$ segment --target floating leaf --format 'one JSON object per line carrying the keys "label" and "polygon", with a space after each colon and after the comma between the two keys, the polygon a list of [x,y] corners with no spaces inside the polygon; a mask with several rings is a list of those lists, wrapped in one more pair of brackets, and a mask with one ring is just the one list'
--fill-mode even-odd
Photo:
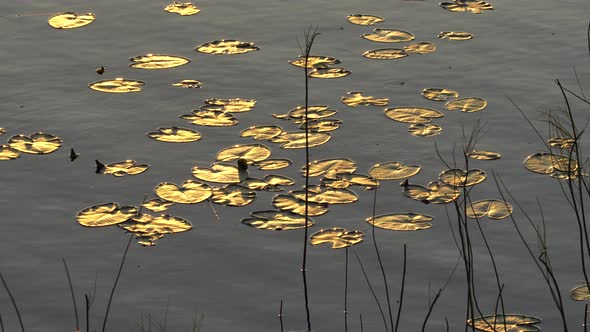
{"label": "floating leaf", "polygon": [[[347,158],[330,158],[332,159],[317,160],[309,163],[309,177],[323,176],[326,178],[336,179],[337,174],[348,173],[354,173],[358,167],[354,161]],[[307,167],[304,166],[301,170],[302,175],[306,177],[307,171]]]}
{"label": "floating leaf", "polygon": [[461,98],[450,101],[445,104],[445,108],[450,111],[460,110],[464,112],[476,112],[484,109],[487,105],[486,100],[476,97],[468,97],[466,98]]}
{"label": "floating leaf", "polygon": [[456,40],[468,40],[474,38],[473,34],[469,33],[470,32],[450,31],[444,31],[439,33],[437,37],[441,39]]}
{"label": "floating leaf", "polygon": [[291,165],[291,161],[286,159],[267,159],[253,164],[260,170],[266,171],[269,170],[275,170],[285,168]]}
{"label": "floating leaf", "polygon": [[0,160],[10,160],[18,158],[20,156],[20,152],[9,145],[7,144],[3,144],[5,145],[0,145]]}
{"label": "floating leaf", "polygon": [[408,45],[404,47],[404,51],[409,54],[426,54],[431,53],[435,51],[437,47],[433,44],[428,42],[421,42],[417,43],[413,43]]}
{"label": "floating leaf", "polygon": [[404,187],[403,194],[415,200],[425,203],[444,204],[452,202],[460,196],[460,192],[456,187],[437,181],[433,181],[428,184],[428,187],[405,183],[401,185]]}
{"label": "floating leaf", "polygon": [[480,183],[485,180],[486,176],[485,172],[479,169],[471,169],[467,171],[462,169],[451,169],[443,171],[439,176],[439,179],[443,182],[449,185],[457,187],[466,187],[475,185]]}
{"label": "floating leaf", "polygon": [[178,14],[182,16],[187,16],[194,15],[200,12],[200,9],[195,5],[191,2],[182,3],[180,2],[175,1],[171,4],[167,5],[164,9],[165,11]]}
{"label": "floating leaf", "polygon": [[241,159],[245,159],[248,163],[252,163],[264,160],[268,158],[271,154],[271,150],[267,147],[263,145],[259,144],[245,144],[243,145],[234,145],[230,147],[223,149],[217,153],[216,159],[219,161],[229,161]]}
{"label": "floating leaf", "polygon": [[[305,201],[296,198],[290,195],[278,195],[273,198],[273,204],[276,208],[280,210],[287,211],[300,215],[305,216]],[[328,206],[324,204],[320,204],[316,203],[308,202],[308,216],[317,216],[325,214],[328,210]]]}
{"label": "floating leaf", "polygon": [[468,153],[468,156],[473,159],[482,160],[493,160],[498,159],[502,156],[498,153],[490,151],[478,150],[472,150],[472,151]]}
{"label": "floating leaf", "polygon": [[441,133],[443,128],[438,125],[434,124],[413,124],[409,126],[408,130],[413,136],[428,137],[437,135]]}
{"label": "floating leaf", "polygon": [[321,180],[323,185],[329,188],[338,188],[343,189],[347,188],[352,185],[363,186],[365,190],[373,189],[379,186],[379,182],[375,179],[366,175],[358,174],[336,174],[334,179],[324,178]]}
{"label": "floating leaf", "polygon": [[448,89],[442,88],[427,88],[422,91],[422,96],[427,99],[435,101],[445,101],[449,99],[450,98],[455,98],[459,97],[459,93],[456,91]]}
{"label": "floating leaf", "polygon": [[92,206],[79,211],[76,217],[77,220],[80,225],[88,227],[97,227],[115,225],[124,222],[138,213],[137,207],[127,206],[120,207],[117,203],[110,202]]}
{"label": "floating leaf", "polygon": [[135,175],[140,174],[146,171],[150,166],[146,164],[138,164],[133,160],[124,160],[126,161],[116,162],[104,165],[102,168],[102,174],[106,174],[113,175],[119,177],[126,175]]}
{"label": "floating leaf", "polygon": [[226,126],[230,126],[237,125],[238,121],[231,113],[227,113],[222,111],[210,110],[205,110],[201,109],[199,110],[195,110],[190,114],[186,114],[179,117],[188,120],[192,124],[206,126],[221,127]]}
{"label": "floating leaf", "polygon": [[259,50],[259,48],[252,42],[244,42],[236,40],[219,40],[207,43],[197,46],[196,49],[199,52],[209,54],[241,54]]}
{"label": "floating leaf", "polygon": [[120,77],[113,80],[103,80],[94,82],[89,84],[89,87],[94,90],[107,93],[130,93],[142,91],[142,87],[145,83],[143,81],[128,79],[120,78]]}
{"label": "floating leaf", "polygon": [[151,211],[157,212],[161,212],[167,210],[170,206],[174,205],[174,203],[166,200],[158,199],[154,199],[146,201],[142,205],[143,207]]}
{"label": "floating leaf", "polygon": [[[329,117],[337,113],[337,111],[329,108],[328,106],[322,105],[316,105],[312,106],[308,106],[307,117],[308,120],[318,119],[325,118]],[[288,116],[293,119],[300,119],[304,121],[306,120],[306,113],[305,106],[298,106],[292,110],[288,114]]]}
{"label": "floating leaf", "polygon": [[252,126],[242,131],[240,134],[241,137],[250,137],[256,140],[269,140],[277,136],[283,132],[281,127],[269,125],[270,126]]}
{"label": "floating leaf", "polygon": [[432,227],[431,221],[435,218],[431,216],[422,214],[410,213],[392,213],[394,214],[389,214],[377,216],[375,218],[371,217],[365,220],[370,224],[383,229],[397,231],[412,231],[428,229]]}
{"label": "floating leaf", "polygon": [[[308,202],[323,204],[347,204],[355,202],[358,200],[358,196],[353,192],[349,190],[345,189],[334,189],[321,186],[310,186],[308,189]],[[305,200],[306,193],[305,190],[299,190],[290,192],[291,195],[301,200]]]}
{"label": "floating leaf", "polygon": [[210,98],[205,100],[206,106],[204,106],[200,109],[217,110],[232,113],[237,113],[248,112],[256,105],[256,100],[250,99],[233,98],[231,99],[214,98]]}
{"label": "floating leaf", "polygon": [[590,292],[586,283],[580,284],[582,285],[577,286],[570,291],[570,296],[573,300],[578,301],[585,301],[589,299],[590,299]]}
{"label": "floating leaf", "polygon": [[351,23],[359,25],[363,25],[365,26],[372,25],[376,23],[379,23],[384,21],[384,19],[378,16],[371,15],[353,14],[354,15],[349,15],[347,16],[347,20]]}
{"label": "floating leaf", "polygon": [[331,136],[329,133],[309,133],[308,138],[308,144],[306,145],[306,132],[287,132],[273,138],[272,142],[281,144],[281,147],[285,149],[294,149],[305,148],[306,146],[310,148],[321,145],[325,143],[330,140]]}
{"label": "floating leaf", "polygon": [[492,5],[484,1],[474,0],[455,0],[452,2],[446,2],[440,3],[441,7],[449,11],[456,12],[472,12],[476,14],[481,14],[485,10],[493,10],[494,8]]}
{"label": "floating leaf", "polygon": [[162,237],[161,235],[177,233],[189,231],[192,227],[191,223],[181,218],[168,215],[153,216],[146,214],[142,214],[141,216],[133,218],[119,225],[120,227],[141,237],[153,237],[149,240],[152,242]]}
{"label": "floating leaf", "polygon": [[541,323],[541,319],[534,317],[517,314],[497,314],[495,315],[488,315],[476,318],[472,321],[470,318],[467,322],[469,325],[474,327],[479,330],[489,332],[535,332],[542,331],[535,324]]}
{"label": "floating leaf", "polygon": [[378,106],[386,106],[390,100],[387,98],[376,98],[372,96],[363,96],[361,92],[354,91],[352,92],[348,92],[347,95],[341,98],[342,102],[348,106],[352,107],[361,106],[371,106],[369,105]]}
{"label": "floating leaf", "polygon": [[414,124],[423,124],[431,122],[432,118],[439,118],[445,116],[440,112],[433,109],[421,107],[397,107],[393,108],[389,108],[385,109],[385,115],[389,118],[396,121],[405,123]]}
{"label": "floating leaf", "polygon": [[[326,65],[327,66],[341,63],[341,61],[335,58],[324,56],[317,56],[311,55],[308,57],[307,68],[312,69],[318,66]],[[289,63],[293,65],[301,68],[305,67],[305,56],[299,56],[299,60],[289,61]]]}
{"label": "floating leaf", "polygon": [[312,78],[331,79],[339,78],[344,77],[350,75],[351,72],[343,68],[338,67],[334,68],[330,68],[330,67],[325,68],[321,67],[323,68],[315,68],[309,71],[308,75]]}
{"label": "floating leaf", "polygon": [[212,190],[208,185],[192,180],[186,180],[181,186],[171,183],[165,182],[158,184],[154,190],[156,195],[162,199],[176,203],[185,204],[195,204],[203,201],[209,198],[212,194]]}
{"label": "floating leaf", "polygon": [[567,156],[558,155],[550,153],[537,153],[526,158],[524,165],[526,168],[534,172],[542,174],[552,174],[560,172],[565,172],[569,169],[571,174],[578,170],[578,164],[576,160],[568,158]]}
{"label": "floating leaf", "polygon": [[299,129],[305,130],[307,127],[310,132],[324,132],[333,131],[339,128],[342,123],[342,120],[332,119],[320,119],[316,120],[312,120],[305,122],[300,125]]}
{"label": "floating leaf", "polygon": [[212,195],[210,199],[215,203],[224,205],[229,206],[237,206],[235,207],[244,206],[250,204],[256,197],[256,193],[252,190],[246,187],[239,185],[234,184],[230,184],[222,188],[217,188],[213,189]]}
{"label": "floating leaf", "polygon": [[570,137],[555,137],[549,139],[548,142],[551,146],[560,149],[570,149],[573,145],[575,143],[575,139]]}
{"label": "floating leaf", "polygon": [[419,172],[421,167],[418,165],[405,165],[401,162],[393,161],[374,165],[369,171],[369,175],[373,178],[379,180],[395,180],[407,178],[413,176]]}
{"label": "floating leaf", "polygon": [[186,128],[177,127],[173,126],[174,127],[161,127],[156,130],[158,131],[151,132],[147,134],[150,138],[160,141],[164,142],[177,143],[181,143],[197,141],[201,139],[201,134],[194,130]]}
{"label": "floating leaf", "polygon": [[6,133],[6,130],[4,128],[0,128],[0,135],[2,135]]}
{"label": "floating leaf", "polygon": [[201,88],[202,84],[202,82],[198,80],[197,80],[186,79],[181,81],[173,83],[172,82],[172,86],[178,87],[189,88]]}
{"label": "floating leaf", "polygon": [[264,181],[271,186],[291,186],[295,184],[294,180],[285,176],[277,175],[268,175],[264,177]]}
{"label": "floating leaf", "polygon": [[129,66],[133,68],[146,69],[163,69],[172,68],[184,65],[190,62],[190,59],[183,57],[170,55],[156,54],[146,54],[148,55],[138,56],[129,59],[132,63]]}
{"label": "floating leaf", "polygon": [[35,154],[47,154],[51,153],[55,151],[62,145],[62,141],[60,138],[46,133],[39,132],[28,136],[20,134],[15,136],[11,137],[7,143],[11,148],[19,151],[24,153]]}
{"label": "floating leaf", "polygon": [[360,231],[349,231],[343,228],[333,228],[329,229],[323,229],[311,235],[310,240],[311,245],[317,245],[325,243],[331,243],[333,249],[339,249],[353,246],[354,245],[363,241],[365,234]]}
{"label": "floating leaf", "polygon": [[72,12],[65,12],[53,16],[48,19],[48,24],[52,27],[56,29],[70,29],[82,27],[87,25],[91,23],[95,20],[95,15],[91,13],[83,14],[79,14]]}
{"label": "floating leaf", "polygon": [[[305,217],[286,211],[276,211],[268,210],[266,211],[257,211],[251,213],[252,218],[243,219],[241,222],[246,225],[260,229],[280,231],[285,230],[291,230],[305,228],[306,226],[306,221]],[[309,218],[307,218],[307,227],[313,226],[314,222]]]}
{"label": "floating leaf", "polygon": [[390,43],[394,43],[410,41],[414,39],[414,35],[409,32],[400,30],[392,29],[387,29],[377,28],[373,30],[374,34],[364,34],[360,36],[363,38],[372,41],[377,42]]}
{"label": "floating leaf", "polygon": [[260,179],[254,178],[247,178],[239,182],[240,185],[252,190],[265,190],[269,187],[268,183]]}
{"label": "floating leaf", "polygon": [[480,200],[482,201],[473,202],[467,206],[467,217],[472,218],[481,218],[486,216],[492,219],[500,220],[505,218],[512,214],[513,209],[511,205],[505,201],[495,200]]}
{"label": "floating leaf", "polygon": [[231,165],[216,163],[212,164],[210,168],[201,168],[197,166],[194,166],[191,171],[193,176],[201,180],[210,182],[221,183],[233,184],[238,183],[242,180],[238,167]]}
{"label": "floating leaf", "polygon": [[402,49],[390,48],[386,48],[384,49],[369,50],[363,53],[362,56],[368,58],[372,59],[385,60],[389,60],[403,58],[409,55],[406,51]]}

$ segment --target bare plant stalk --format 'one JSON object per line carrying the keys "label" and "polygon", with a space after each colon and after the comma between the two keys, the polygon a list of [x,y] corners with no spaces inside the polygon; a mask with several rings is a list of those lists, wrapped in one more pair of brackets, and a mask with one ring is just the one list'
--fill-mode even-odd
{"label": "bare plant stalk", "polygon": [[386,331],[388,331],[388,327],[384,312],[378,298],[375,293],[373,288],[367,275],[361,260],[357,253],[353,250],[353,252],[361,268],[361,270],[365,278],[366,282],[373,297],[376,302],[377,305],[379,310],[384,324],[385,330]]}
{"label": "bare plant stalk", "polygon": [[359,314],[360,326],[360,332],[363,332],[363,324],[362,313]]}
{"label": "bare plant stalk", "polygon": [[348,332],[348,325],[347,318],[348,314],[347,303],[348,281],[348,246],[346,246],[345,249],[345,277],[344,298],[344,320],[345,332]]}
{"label": "bare plant stalk", "polygon": [[279,314],[278,316],[280,324],[280,331],[283,332],[284,332],[283,315],[283,300],[281,299],[280,303]]}
{"label": "bare plant stalk", "polygon": [[426,316],[422,325],[421,332],[424,332],[429,318],[431,314],[433,311],[435,305],[441,294],[443,290],[443,288],[440,288],[436,294],[432,302],[429,306],[429,308]]}
{"label": "bare plant stalk", "polygon": [[88,294],[85,294],[85,304],[86,322],[86,332],[90,332],[89,326],[90,326],[89,314],[90,308],[90,303],[89,299]]}
{"label": "bare plant stalk", "polygon": [[393,331],[397,332],[401,315],[401,313],[403,305],[403,301],[405,285],[407,258],[406,248],[406,244],[404,244],[403,257],[403,263],[402,282],[400,292],[400,296],[398,310],[395,325],[395,329],[394,327]]}
{"label": "bare plant stalk", "polygon": [[71,276],[66,262],[65,258],[62,258],[62,259],[66,273],[71,294],[74,310],[76,325],[76,331],[80,331],[79,323],[79,319],[77,307],[73,285],[71,280]]}
{"label": "bare plant stalk", "polygon": [[0,331],[3,332],[5,331],[3,322],[1,313],[0,316]]}
{"label": "bare plant stalk", "polygon": [[583,321],[584,332],[587,332],[587,326],[588,310],[588,304],[585,304],[584,313],[584,323]]}
{"label": "bare plant stalk", "polygon": [[2,274],[0,272],[0,279],[11,301],[17,315],[17,316],[22,332],[26,332],[23,324],[21,315],[15,300]]}

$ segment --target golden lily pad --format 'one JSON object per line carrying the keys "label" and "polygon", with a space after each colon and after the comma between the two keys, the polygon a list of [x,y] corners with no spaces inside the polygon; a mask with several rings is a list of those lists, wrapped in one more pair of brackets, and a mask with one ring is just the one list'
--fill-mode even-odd
{"label": "golden lily pad", "polygon": [[404,187],[403,194],[415,200],[425,203],[444,204],[449,203],[459,198],[460,192],[456,187],[437,181],[433,181],[428,184],[428,187],[405,183],[401,185]]}
{"label": "golden lily pad", "polygon": [[363,186],[365,190],[370,190],[375,188],[379,186],[379,181],[373,178],[366,175],[358,174],[336,174],[334,179],[326,178],[321,179],[323,185],[329,188],[336,188],[343,189],[347,188],[352,185]]}
{"label": "golden lily pad", "polygon": [[368,58],[372,59],[385,60],[389,60],[403,58],[409,55],[406,51],[402,49],[390,48],[386,48],[384,49],[369,50],[363,53],[362,56]]}
{"label": "golden lily pad", "polygon": [[138,164],[133,160],[126,160],[124,161],[106,164],[102,169],[102,174],[106,174],[113,175],[117,177],[128,175],[135,175],[140,174],[146,171],[150,166],[146,164]]}
{"label": "golden lily pad", "polygon": [[219,161],[229,161],[241,159],[245,159],[249,164],[267,159],[271,154],[271,150],[267,147],[263,145],[259,144],[246,144],[242,145],[235,145],[224,149],[218,152],[216,159]]}
{"label": "golden lily pad", "polygon": [[305,148],[306,146],[310,148],[321,145],[329,141],[332,136],[328,133],[316,133],[310,132],[308,135],[308,144],[306,145],[306,132],[287,132],[275,137],[270,141],[281,144],[281,147],[285,149],[296,149]]}
{"label": "golden lily pad", "polygon": [[362,106],[387,106],[389,99],[387,98],[376,98],[372,96],[363,96],[362,92],[358,91],[347,92],[347,95],[342,97],[341,100],[344,104],[351,107]]}
{"label": "golden lily pad", "polygon": [[410,32],[399,30],[393,29],[389,29],[375,28],[372,34],[364,34],[360,36],[363,38],[372,41],[376,42],[389,43],[394,43],[410,41],[416,38]]}
{"label": "golden lily pad", "polygon": [[[341,61],[335,58],[325,56],[321,56],[309,55],[307,63],[307,68],[312,69],[318,66],[327,66],[341,63]],[[293,65],[301,68],[305,68],[305,56],[299,56],[299,60],[292,60],[288,62]]]}
{"label": "golden lily pad", "polygon": [[0,128],[0,135],[2,135],[6,133],[6,130],[4,128]]}
{"label": "golden lily pad", "polygon": [[322,67],[320,68],[315,68],[309,71],[309,77],[314,78],[328,79],[332,79],[339,78],[347,76],[351,74],[351,72],[343,68],[337,67],[331,68],[333,67]]}
{"label": "golden lily pad", "polygon": [[307,223],[305,217],[286,211],[276,211],[268,210],[266,211],[257,211],[251,213],[252,218],[243,219],[241,222],[249,226],[259,229],[280,231],[285,230],[292,230],[304,228],[312,226],[315,223],[309,218],[307,218]]}
{"label": "golden lily pad", "polygon": [[146,134],[151,138],[162,142],[179,143],[192,142],[197,141],[201,139],[201,134],[194,130],[186,128],[178,127],[172,126],[174,127],[161,127],[156,131]]}
{"label": "golden lily pad", "polygon": [[269,140],[277,136],[283,132],[282,128],[277,126],[270,125],[268,126],[252,126],[242,131],[240,134],[241,137],[250,137],[256,140]]}
{"label": "golden lily pad", "polygon": [[0,145],[0,160],[10,160],[18,158],[20,156],[20,152],[17,150],[11,147],[7,144],[3,144],[5,145]]}
{"label": "golden lily pad", "polygon": [[215,203],[224,205],[229,206],[237,206],[235,207],[244,206],[250,204],[256,197],[256,193],[252,190],[246,187],[239,185],[234,184],[230,184],[222,188],[215,188],[210,199]]}
{"label": "golden lily pad", "polygon": [[434,124],[411,124],[408,129],[409,132],[414,136],[427,137],[439,135],[442,131],[442,127],[438,125]]}
{"label": "golden lily pad", "polygon": [[53,16],[48,19],[48,24],[52,27],[56,29],[70,29],[82,27],[87,25],[91,23],[95,20],[95,15],[91,13],[83,14],[79,14],[72,12],[65,12]]}
{"label": "golden lily pad", "polygon": [[286,159],[267,159],[253,164],[260,170],[266,171],[269,170],[275,170],[285,168],[291,165],[291,161]]}
{"label": "golden lily pad", "polygon": [[170,206],[174,205],[174,203],[166,200],[158,199],[152,199],[143,203],[142,206],[147,209],[151,211],[157,212],[161,212],[167,210]]}
{"label": "golden lily pad", "polygon": [[417,43],[413,43],[408,45],[404,47],[404,51],[409,54],[426,54],[431,53],[435,51],[437,47],[433,44],[428,42],[421,42]]}
{"label": "golden lily pad", "polygon": [[575,139],[570,137],[555,137],[549,139],[548,142],[550,146],[560,149],[570,149],[573,145],[575,143]]}
{"label": "golden lily pad", "polygon": [[268,183],[260,179],[247,177],[249,178],[247,178],[239,182],[240,185],[252,190],[265,190],[269,187]]}
{"label": "golden lily pad", "polygon": [[473,34],[469,33],[470,32],[452,31],[444,31],[439,33],[437,37],[441,39],[456,40],[468,40],[474,38]]}
{"label": "golden lily pad", "polygon": [[324,132],[333,131],[338,129],[342,123],[342,121],[337,119],[319,119],[315,120],[312,120],[305,122],[300,125],[299,129],[305,130],[307,127],[310,132]]}
{"label": "golden lily pad", "polygon": [[471,12],[477,14],[481,14],[485,10],[493,10],[494,8],[492,5],[484,1],[474,0],[455,0],[452,2],[446,2],[440,3],[441,7],[449,11],[456,12]]}
{"label": "golden lily pad", "polygon": [[172,68],[184,65],[190,62],[190,59],[183,57],[170,55],[156,54],[146,54],[148,55],[138,56],[129,59],[132,63],[129,66],[133,68],[144,69],[163,69]]}
{"label": "golden lily pad", "polygon": [[573,300],[578,301],[585,301],[589,299],[590,299],[590,292],[586,283],[580,284],[582,285],[577,286],[570,291],[570,296]]}
{"label": "golden lily pad", "polygon": [[369,175],[373,178],[377,180],[395,180],[407,178],[413,176],[419,172],[421,167],[418,165],[406,165],[401,162],[393,161],[374,165],[369,171]]}
{"label": "golden lily pad", "polygon": [[[358,167],[354,161],[347,158],[330,158],[332,159],[317,160],[309,163],[309,177],[323,176],[329,179],[336,179],[337,174],[348,173],[354,173]],[[307,167],[304,166],[301,170],[301,174],[305,176],[307,172]]]}
{"label": "golden lily pad", "polygon": [[394,214],[389,214],[377,216],[375,218],[371,217],[366,220],[369,224],[382,229],[397,231],[412,231],[428,229],[432,227],[431,221],[435,218],[431,216],[422,214],[410,213],[392,213]]}
{"label": "golden lily pad", "polygon": [[172,86],[186,88],[201,88],[202,84],[202,82],[198,80],[186,79],[178,82],[172,83]]}
{"label": "golden lily pad", "polygon": [[[329,108],[329,106],[321,105],[316,105],[312,106],[308,106],[307,117],[308,120],[318,119],[325,118],[329,117],[337,113],[337,111]],[[287,115],[292,119],[300,119],[304,121],[306,120],[306,113],[305,106],[298,106],[290,111]]]}
{"label": "golden lily pad", "polygon": [[295,184],[294,180],[288,177],[279,175],[266,175],[263,180],[269,185],[272,186],[291,186]]}
{"label": "golden lily pad", "polygon": [[205,100],[206,106],[201,107],[201,109],[216,110],[232,113],[236,113],[249,112],[256,105],[256,100],[250,99],[233,98],[229,99],[214,98],[210,98]]}
{"label": "golden lily pad", "polygon": [[468,156],[473,159],[482,160],[493,160],[501,158],[501,154],[494,152],[490,151],[478,150],[472,150],[472,151],[468,153]]}
{"label": "golden lily pad", "polygon": [[170,13],[174,13],[178,14],[182,16],[187,16],[194,15],[200,12],[200,9],[195,5],[191,2],[182,3],[180,2],[175,1],[171,4],[167,5],[164,9],[166,11]]}
{"label": "golden lily pad", "polygon": [[476,97],[469,97],[465,98],[461,98],[450,101],[445,104],[445,108],[450,111],[460,110],[464,112],[475,112],[483,110],[487,105],[487,101],[484,99]]}
{"label": "golden lily pad", "polygon": [[473,320],[469,319],[467,323],[479,330],[489,332],[535,332],[542,331],[535,324],[542,323],[541,319],[534,317],[517,314],[498,314],[494,315],[487,315],[482,317],[478,317]]}
{"label": "golden lily pad", "polygon": [[155,241],[161,238],[166,234],[170,234],[184,232],[191,230],[192,226],[190,222],[178,217],[167,215],[154,216],[146,214],[142,214],[142,215],[132,218],[121,224],[119,226],[129,232],[134,233],[137,237],[140,244],[146,246],[153,246]]}
{"label": "golden lily pad", "polygon": [[449,185],[457,187],[466,187],[475,185],[480,183],[485,180],[486,176],[485,172],[479,169],[471,169],[467,171],[460,169],[451,169],[443,171],[439,176],[439,179],[443,182]]}
{"label": "golden lily pad", "polygon": [[332,249],[339,249],[353,246],[354,245],[363,241],[365,234],[360,231],[349,231],[343,228],[332,228],[328,229],[323,229],[311,235],[310,240],[311,245],[317,245],[325,243],[329,243],[332,245]]}
{"label": "golden lily pad", "polygon": [[434,118],[439,118],[445,116],[440,112],[433,109],[421,107],[396,107],[394,108],[388,108],[384,111],[386,116],[391,119],[399,122],[413,124],[422,124],[429,123]]}
{"label": "golden lily pad", "polygon": [[537,153],[528,157],[527,157],[524,163],[524,166],[531,171],[542,174],[552,174],[561,172],[565,172],[569,169],[571,174],[578,171],[578,164],[575,159],[571,159],[566,156],[549,153]]}
{"label": "golden lily pad", "polygon": [[11,148],[19,151],[24,153],[35,154],[47,154],[51,153],[55,151],[62,145],[62,141],[60,138],[46,133],[39,132],[28,136],[20,134],[15,136],[11,137],[7,143]]}
{"label": "golden lily pad", "polygon": [[194,166],[191,171],[193,176],[201,180],[211,182],[219,183],[234,184],[239,183],[242,179],[238,167],[231,165],[216,163],[212,164],[210,168],[201,168],[197,166]]}
{"label": "golden lily pad", "polygon": [[129,79],[125,79],[120,77],[113,80],[103,80],[94,82],[89,84],[89,87],[94,90],[107,93],[130,93],[142,91],[142,87],[145,83],[142,81]]}
{"label": "golden lily pad", "polygon": [[252,42],[244,42],[236,40],[219,40],[203,44],[196,47],[197,51],[202,53],[219,55],[220,54],[242,54],[254,51],[258,51],[260,49]]}
{"label": "golden lily pad", "polygon": [[[334,189],[321,186],[310,186],[308,189],[308,202],[323,204],[347,204],[355,202],[358,200],[358,196],[353,192],[347,189]],[[291,191],[290,194],[296,198],[300,199],[305,201],[306,195],[306,190]]]}
{"label": "golden lily pad", "polygon": [[186,114],[179,117],[189,121],[192,124],[206,126],[221,127],[228,126],[232,126],[238,124],[238,120],[230,113],[214,110],[205,110],[201,109],[199,110],[195,110],[190,114]]}
{"label": "golden lily pad", "polygon": [[492,219],[500,220],[506,218],[512,214],[513,208],[510,204],[504,201],[498,200],[480,200],[472,203],[467,206],[467,217],[475,219],[476,218],[481,218],[486,216]]}
{"label": "golden lily pad", "polygon": [[161,234],[143,235],[134,234],[136,239],[137,239],[139,245],[146,247],[156,246],[155,240],[156,241],[160,239],[165,235]]}
{"label": "golden lily pad", "polygon": [[380,23],[384,21],[384,19],[378,16],[370,15],[356,14],[352,14],[354,15],[349,15],[347,16],[347,20],[351,23],[365,26],[372,25],[376,23]]}
{"label": "golden lily pad", "polygon": [[442,88],[426,88],[421,93],[424,98],[435,101],[445,101],[449,99],[450,98],[455,98],[459,97],[459,93],[456,91],[448,89]]}
{"label": "golden lily pad", "polygon": [[[278,195],[273,198],[273,205],[278,209],[284,211],[288,211],[300,215],[305,216],[305,201],[296,198],[290,195]],[[328,210],[328,205],[323,204],[308,202],[308,216],[317,216],[325,214]]]}
{"label": "golden lily pad", "polygon": [[138,208],[131,206],[125,206],[121,207],[116,203],[110,202],[92,206],[79,211],[76,216],[76,220],[80,225],[88,227],[97,227],[108,226],[118,224],[123,222],[134,216],[138,213]]}
{"label": "golden lily pad", "polygon": [[165,182],[158,184],[154,190],[155,194],[162,199],[176,203],[185,204],[195,204],[203,201],[209,198],[212,194],[212,190],[208,185],[192,180],[186,180],[181,186],[171,183]]}

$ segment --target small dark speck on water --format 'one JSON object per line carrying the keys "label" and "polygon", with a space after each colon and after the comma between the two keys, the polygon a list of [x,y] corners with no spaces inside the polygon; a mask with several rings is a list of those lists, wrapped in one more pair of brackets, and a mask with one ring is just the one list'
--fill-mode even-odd
{"label": "small dark speck on water", "polygon": [[103,66],[101,66],[97,68],[96,71],[97,74],[102,75],[104,73],[105,69]]}
{"label": "small dark speck on water", "polygon": [[103,170],[105,167],[105,165],[99,161],[97,160],[95,160],[96,166],[96,174],[100,174]]}
{"label": "small dark speck on water", "polygon": [[70,153],[70,159],[72,162],[79,157],[79,154],[75,152],[73,148],[71,148]]}

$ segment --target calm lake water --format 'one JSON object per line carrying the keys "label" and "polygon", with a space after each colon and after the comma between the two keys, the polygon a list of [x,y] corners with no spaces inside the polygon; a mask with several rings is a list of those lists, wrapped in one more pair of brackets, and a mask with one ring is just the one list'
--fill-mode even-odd
{"label": "calm lake water", "polygon": [[[555,79],[577,92],[574,66],[583,87],[590,87],[590,63],[586,34],[590,10],[588,0],[493,1],[496,10],[479,14],[446,12],[433,1],[201,1],[199,15],[183,17],[163,11],[166,1],[66,1],[36,2],[27,0],[0,4],[0,96],[2,138],[42,131],[61,137],[64,143],[57,152],[42,156],[28,155],[0,163],[0,212],[0,269],[19,305],[27,331],[74,331],[74,319],[71,299],[61,259],[67,259],[81,309],[84,294],[97,290],[90,318],[95,329],[100,329],[108,297],[128,236],[116,227],[84,228],[75,221],[76,212],[88,206],[111,201],[134,206],[161,181],[179,183],[191,177],[190,168],[212,164],[218,150],[234,144],[254,143],[251,139],[238,137],[240,131],[252,125],[273,124],[295,131],[295,125],[273,118],[271,113],[284,113],[304,102],[304,72],[286,63],[299,55],[298,43],[309,26],[318,26],[320,35],[311,53],[336,57],[353,74],[341,79],[311,81],[310,102],[334,107],[343,123],[327,144],[311,149],[311,159],[346,157],[357,162],[359,173],[366,173],[375,164],[394,160],[423,166],[411,182],[426,184],[446,168],[435,154],[435,141],[445,159],[451,160],[453,146],[460,147],[462,127],[469,132],[478,120],[486,127],[478,147],[503,154],[497,161],[473,161],[470,166],[497,172],[530,215],[540,221],[536,199],[540,199],[546,219],[549,246],[567,309],[571,329],[581,328],[584,306],[568,299],[569,289],[581,282],[575,221],[556,180],[527,171],[521,164],[527,156],[545,148],[507,97],[512,98],[546,135],[546,125],[536,120],[539,113],[564,107]],[[239,208],[216,206],[218,221],[207,203],[174,207],[168,212],[191,221],[194,230],[165,237],[149,249],[132,244],[109,316],[110,331],[134,331],[145,314],[161,323],[167,314],[167,331],[191,330],[193,317],[204,313],[203,331],[279,331],[278,308],[282,299],[286,329],[304,330],[305,316],[300,268],[303,231],[274,232],[257,230],[239,223],[253,211],[270,209],[274,193],[260,192],[254,204]],[[398,181],[383,181],[378,191],[376,213],[419,212],[435,216],[432,229],[416,232],[376,231],[394,303],[399,296],[403,245],[408,247],[406,290],[400,330],[419,330],[434,292],[445,284],[458,258],[444,206],[422,204],[403,196]],[[506,311],[542,317],[542,330],[559,330],[561,324],[549,294],[509,220],[493,221],[481,220],[503,280]],[[344,251],[320,246],[309,248],[308,272],[313,331],[343,330]],[[380,107],[350,108],[339,101],[349,90],[390,99],[389,107],[414,105],[437,108],[446,114],[435,122],[443,127],[442,135],[426,138],[410,136],[406,125],[386,119]],[[362,58],[365,50],[387,47],[358,37],[376,27],[406,30],[438,47],[434,53],[386,61]],[[256,98],[257,104],[251,112],[237,114],[238,126],[221,128],[192,126],[177,117],[201,106],[205,98]],[[368,332],[383,329],[381,317],[356,261],[351,257],[349,281],[349,328],[359,330],[359,313]],[[430,330],[443,330],[446,317],[453,331],[464,328],[465,273],[461,265],[442,295],[430,319]],[[360,200],[353,204],[333,207],[326,215],[314,218],[317,224],[310,231],[339,226],[371,233],[371,226],[363,220],[372,214],[373,192],[354,188]],[[488,100],[487,108],[479,113],[446,112],[441,103],[424,99],[419,92],[428,87],[443,87]],[[478,295],[483,312],[493,313],[497,292],[489,258],[479,234],[473,235]],[[177,68],[153,71],[128,68],[128,58],[149,53],[161,53],[189,57],[193,62]],[[236,39],[255,42],[262,50],[244,55],[218,56],[197,53],[194,46],[219,39]],[[169,144],[148,139],[145,134],[160,126],[191,126],[203,134],[201,142]],[[94,159],[109,163],[130,158],[152,166],[142,175],[119,178],[94,174]],[[141,93],[116,95],[89,90],[89,82],[120,76],[147,82]],[[80,29],[55,30],[46,23],[52,12],[94,12],[97,21]],[[384,293],[374,249],[368,240],[355,247],[381,300]],[[274,157],[292,159],[293,165],[277,172],[303,183],[299,170],[304,163],[304,150],[284,150],[269,142]],[[0,292],[0,313],[7,331],[18,331],[18,323],[6,292]],[[347,23],[347,14],[380,14],[386,21],[370,28]],[[500,198],[491,176],[472,191],[473,200]],[[436,39],[440,31],[470,31],[476,37],[468,42]],[[201,89],[176,89],[169,84],[186,78],[204,81]],[[536,243],[519,210],[515,214],[535,248]],[[81,154],[75,162],[68,160],[70,146]],[[579,111],[579,124],[585,124],[589,114]],[[101,77],[94,70],[101,65],[107,69]],[[259,177],[269,173],[253,170],[250,174]],[[573,102],[577,110],[588,110],[580,103]]]}

